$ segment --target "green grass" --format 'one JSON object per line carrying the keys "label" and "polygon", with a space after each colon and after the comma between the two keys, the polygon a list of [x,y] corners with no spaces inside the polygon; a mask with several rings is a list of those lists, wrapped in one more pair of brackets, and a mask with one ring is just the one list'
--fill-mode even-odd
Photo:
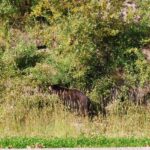
{"label": "green grass", "polygon": [[27,146],[34,147],[44,147],[46,148],[51,147],[55,148],[56,147],[124,147],[129,146],[127,147],[146,146],[150,146],[150,138],[133,138],[135,137],[129,138],[115,138],[97,137],[89,138],[85,137],[71,138],[72,137],[62,138],[41,138],[31,137],[33,138],[21,137],[11,137],[9,138],[1,138],[0,141],[0,147],[4,148],[8,147],[13,148],[26,148]]}

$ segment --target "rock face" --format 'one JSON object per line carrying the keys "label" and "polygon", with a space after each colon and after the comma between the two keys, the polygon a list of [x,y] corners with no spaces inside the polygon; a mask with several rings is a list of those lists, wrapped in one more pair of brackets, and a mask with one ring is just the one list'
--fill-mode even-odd
{"label": "rock face", "polygon": [[[39,50],[45,50],[47,49],[47,45],[45,43],[43,39],[39,34],[39,36],[37,35],[33,35],[26,32],[24,32],[19,29],[13,29],[13,27],[10,31],[10,36],[11,38],[10,43],[9,43],[12,49],[15,49],[17,45],[17,42],[21,42],[27,45],[32,45],[36,47],[38,51]],[[3,48],[5,44],[6,45],[0,38],[0,49],[2,46]]]}
{"label": "rock face", "polygon": [[121,102],[125,102],[123,101],[128,100],[132,102],[136,105],[149,106],[150,104],[150,84],[148,84],[142,87],[137,87],[131,88],[133,87],[128,87],[128,90],[126,91],[127,92],[122,94],[122,92],[123,92],[119,86],[113,87],[110,92],[110,96],[109,94],[108,96],[103,98],[101,105],[101,108],[103,108],[103,111],[106,113],[107,108],[109,108],[113,102],[117,102],[119,100]]}
{"label": "rock face", "polygon": [[139,87],[132,89],[130,89],[129,93],[129,97],[132,101],[133,100],[134,103],[138,105],[148,105],[148,104],[150,101],[150,84],[143,87]]}
{"label": "rock face", "polygon": [[144,55],[147,61],[150,62],[150,44],[147,45],[142,48],[142,52]]}
{"label": "rock face", "polygon": [[139,16],[137,12],[138,12],[138,7],[136,3],[134,1],[126,0],[123,5],[123,7],[121,11],[121,17],[125,23],[126,22],[127,22],[128,15],[131,14],[133,15],[134,22],[139,22],[140,18],[141,20],[141,16]]}

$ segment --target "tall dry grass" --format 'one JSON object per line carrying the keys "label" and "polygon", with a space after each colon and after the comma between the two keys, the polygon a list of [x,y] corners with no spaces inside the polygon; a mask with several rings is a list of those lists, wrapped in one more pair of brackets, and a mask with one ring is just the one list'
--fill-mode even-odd
{"label": "tall dry grass", "polygon": [[74,113],[67,110],[61,103],[61,102],[56,95],[50,95],[47,91],[43,92],[39,91],[36,87],[26,84],[22,81],[23,82],[14,82],[17,80],[7,80],[4,86],[5,87],[0,99],[1,103],[0,108],[0,137],[11,136],[25,136],[29,137],[33,136],[46,137],[72,137],[85,136],[89,137],[94,136],[119,137],[150,137],[150,106],[136,106],[129,102],[122,104],[120,104],[116,101],[109,105],[107,109],[107,116],[105,119],[101,114],[97,117],[93,118],[92,122],[88,117],[83,118]]}

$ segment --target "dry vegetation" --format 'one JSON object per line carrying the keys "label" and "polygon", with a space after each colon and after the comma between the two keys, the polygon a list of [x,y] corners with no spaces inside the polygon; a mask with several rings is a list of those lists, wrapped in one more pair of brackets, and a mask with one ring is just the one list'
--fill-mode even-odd
{"label": "dry vegetation", "polygon": [[132,103],[124,104],[117,104],[117,101],[114,101],[107,109],[108,116],[105,119],[101,114],[97,117],[93,118],[92,121],[87,118],[82,117],[77,115],[76,113],[70,112],[60,103],[60,101],[56,95],[51,95],[47,92],[39,92],[36,88],[32,88],[29,86],[22,86],[16,85],[18,90],[13,91],[13,92],[9,89],[7,89],[9,94],[5,96],[5,101],[1,107],[0,127],[1,137],[10,137],[14,136],[21,137],[57,137],[77,137],[81,136],[92,137],[98,136],[111,137],[135,137],[139,138],[144,137],[150,137],[150,114],[150,110],[149,106],[136,106]]}

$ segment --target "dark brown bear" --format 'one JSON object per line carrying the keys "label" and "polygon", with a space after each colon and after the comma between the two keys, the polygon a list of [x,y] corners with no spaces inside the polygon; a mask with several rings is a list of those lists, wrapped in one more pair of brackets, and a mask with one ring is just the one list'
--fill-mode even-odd
{"label": "dark brown bear", "polygon": [[80,91],[76,89],[70,89],[57,85],[52,85],[48,87],[50,88],[49,89],[51,93],[56,94],[60,97],[59,98],[63,101],[63,104],[72,110],[76,110],[78,114],[85,116],[87,116],[87,115],[91,117],[93,117],[93,116],[98,114],[98,110],[97,109],[95,110],[93,106],[93,102],[84,94]]}

